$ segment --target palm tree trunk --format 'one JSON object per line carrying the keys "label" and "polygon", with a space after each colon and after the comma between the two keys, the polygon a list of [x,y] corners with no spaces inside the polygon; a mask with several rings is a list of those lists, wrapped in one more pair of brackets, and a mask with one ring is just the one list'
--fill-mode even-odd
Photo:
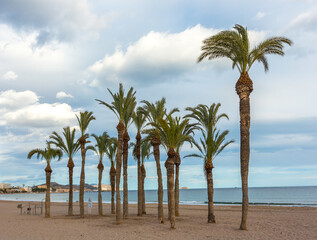
{"label": "palm tree trunk", "polygon": [[115,205],[114,201],[115,187],[115,183],[116,171],[114,167],[115,166],[112,166],[110,172],[111,189],[111,214],[115,214]]}
{"label": "palm tree trunk", "polygon": [[74,164],[72,158],[69,158],[68,164],[67,166],[69,169],[69,198],[68,211],[68,215],[71,216],[73,215],[73,172]]}
{"label": "palm tree trunk", "polygon": [[152,138],[151,143],[153,147],[154,158],[155,158],[157,170],[158,182],[158,218],[160,222],[160,223],[164,223],[163,201],[163,190],[162,175],[160,163],[160,153],[159,146],[161,143],[160,137],[156,136]]}
{"label": "palm tree trunk", "polygon": [[168,194],[168,198],[170,202],[169,211],[170,219],[171,229],[175,229],[175,202],[174,183],[174,163],[175,151],[172,149],[171,148],[168,152],[168,157],[165,163],[165,165],[167,172],[167,180]]}
{"label": "palm tree trunk", "polygon": [[174,163],[176,167],[175,185],[175,216],[179,216],[179,167],[181,163],[181,160],[179,152],[177,152],[174,159]]}
{"label": "palm tree trunk", "polygon": [[52,171],[49,163],[48,162],[46,169],[45,167],[46,177],[46,190],[45,207],[45,218],[50,218],[50,187],[51,175]]}
{"label": "palm tree trunk", "polygon": [[84,194],[85,176],[85,157],[86,153],[85,148],[85,142],[86,142],[84,137],[83,135],[80,139],[81,148],[82,164],[80,179],[80,190],[79,194],[80,210],[80,217],[83,218],[84,218]]}
{"label": "palm tree trunk", "polygon": [[99,179],[98,184],[98,211],[100,216],[104,215],[103,214],[102,203],[101,186],[102,178],[102,174],[104,167],[101,161],[100,161],[97,168],[98,168],[99,172],[98,181]]}
{"label": "palm tree trunk", "polygon": [[250,100],[249,96],[253,89],[253,85],[251,80],[249,77],[248,73],[242,73],[236,85],[236,91],[238,95],[240,100],[239,104],[240,112],[240,162],[241,169],[242,189],[243,196],[242,201],[242,216],[240,228],[242,230],[247,230],[247,217],[249,204],[248,197],[248,174],[249,168],[250,146],[249,139],[250,135],[249,131],[250,127]]}
{"label": "palm tree trunk", "polygon": [[180,166],[179,164],[175,164],[176,168],[175,185],[175,216],[179,216],[179,166]]}
{"label": "palm tree trunk", "polygon": [[123,200],[123,218],[126,219],[128,218],[128,174],[127,170],[128,152],[128,143],[130,139],[127,131],[124,132],[123,141],[123,179],[124,183],[123,188],[124,193]]}
{"label": "palm tree trunk", "polygon": [[208,161],[206,165],[205,164],[205,169],[207,177],[207,182],[208,200],[208,223],[216,223],[214,212],[213,194],[214,193],[213,182],[213,177],[212,172],[213,166],[211,161]]}
{"label": "palm tree trunk", "polygon": [[121,224],[121,208],[120,189],[120,184],[121,170],[122,150],[122,145],[124,129],[124,125],[122,121],[120,121],[117,126],[118,136],[117,152],[116,161],[116,222],[117,224]]}
{"label": "palm tree trunk", "polygon": [[142,216],[142,203],[143,199],[142,182],[141,168],[140,157],[140,147],[141,136],[139,132],[138,133],[136,137],[136,148],[137,164],[138,168],[137,166],[138,184],[138,216]]}
{"label": "palm tree trunk", "polygon": [[146,177],[146,173],[143,163],[141,167],[142,181],[142,185],[141,189],[142,195],[142,214],[146,214],[145,203],[145,197],[144,186],[144,182]]}

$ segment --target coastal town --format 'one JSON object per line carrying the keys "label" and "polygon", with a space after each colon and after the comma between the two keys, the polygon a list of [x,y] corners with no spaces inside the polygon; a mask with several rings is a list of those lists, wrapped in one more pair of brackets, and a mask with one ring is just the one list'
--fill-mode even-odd
{"label": "coastal town", "polygon": [[[35,185],[31,186],[27,186],[23,184],[22,186],[14,186],[9,183],[0,183],[0,194],[21,193],[28,193],[35,192],[33,193],[40,192],[45,192],[47,187],[46,188],[46,184]],[[62,185],[55,182],[51,182],[50,192],[62,193],[66,193],[69,192],[69,185]],[[94,192],[98,191],[98,185],[96,184],[85,184],[85,192]],[[111,185],[101,184],[101,191],[111,191]],[[79,192],[79,186],[74,184],[73,189],[74,187],[74,192]]]}

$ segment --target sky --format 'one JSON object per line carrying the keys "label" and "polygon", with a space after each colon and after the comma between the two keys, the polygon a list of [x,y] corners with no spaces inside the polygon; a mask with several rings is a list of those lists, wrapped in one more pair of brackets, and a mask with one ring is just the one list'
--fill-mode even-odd
{"label": "sky", "polygon": [[[31,148],[45,148],[45,142],[53,131],[60,133],[65,126],[77,127],[76,115],[81,111],[93,111],[96,120],[89,125],[88,133],[102,134],[106,130],[110,136],[116,136],[117,119],[110,110],[97,103],[95,99],[112,102],[107,88],[116,93],[121,82],[127,91],[133,85],[139,106],[142,100],[154,102],[165,96],[168,109],[179,107],[181,117],[186,114],[185,108],[203,104],[221,103],[220,111],[227,114],[231,120],[222,120],[218,127],[222,130],[229,130],[228,140],[235,139],[214,161],[214,188],[240,187],[239,118],[239,100],[234,87],[240,75],[237,69],[232,70],[230,61],[223,59],[196,63],[203,40],[223,30],[231,29],[236,23],[247,27],[252,47],[271,36],[286,36],[294,42],[293,47],[285,46],[285,56],[268,56],[270,70],[266,73],[260,64],[256,63],[249,72],[254,84],[254,90],[251,95],[251,121],[250,138],[251,146],[249,180],[249,187],[282,186],[317,186],[317,94],[316,68],[317,58],[317,1],[275,0],[259,1],[243,0],[239,1],[229,0],[220,1],[208,0],[190,1],[180,0],[158,1],[134,0],[130,1],[64,0],[18,0],[12,1],[0,0],[0,182],[7,182],[13,185],[37,185],[45,182],[45,162],[34,158],[29,161],[26,157]],[[201,159],[182,157],[198,151],[185,144],[181,152],[182,162],[180,168],[180,187],[205,188],[206,182]],[[52,160],[52,181],[62,184],[68,184],[67,155],[60,161]],[[88,152],[86,163],[86,183],[98,183],[98,156]],[[157,189],[156,164],[151,156],[145,163],[147,173],[145,189]],[[130,153],[128,164],[129,189],[137,189],[137,171],[135,162]],[[79,152],[74,158],[74,184],[79,184],[81,158]],[[163,172],[163,184],[166,189],[165,150],[161,147],[161,165]],[[109,160],[105,157],[103,183],[109,184]],[[135,140],[136,130],[132,125],[129,130],[131,141]]]}

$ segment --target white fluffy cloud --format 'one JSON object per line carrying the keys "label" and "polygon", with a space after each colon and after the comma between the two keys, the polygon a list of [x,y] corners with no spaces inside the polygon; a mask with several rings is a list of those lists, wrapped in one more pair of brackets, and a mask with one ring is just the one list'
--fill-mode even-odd
{"label": "white fluffy cloud", "polygon": [[75,115],[77,112],[73,110],[71,106],[67,104],[63,103],[55,103],[51,104],[47,103],[39,103],[39,98],[34,92],[30,91],[21,92],[17,92],[13,90],[9,90],[0,93],[0,109],[1,113],[0,121],[0,125],[19,126],[41,128],[72,125],[75,120]]}
{"label": "white fluffy cloud", "polygon": [[18,76],[15,72],[11,71],[6,72],[3,76],[3,79],[8,80],[14,80],[18,78]]}
{"label": "white fluffy cloud", "polygon": [[154,78],[177,75],[184,72],[191,71],[196,67],[196,60],[199,54],[202,40],[217,32],[217,30],[211,29],[207,29],[199,25],[198,25],[179,33],[164,33],[151,31],[146,35],[142,37],[136,42],[132,44],[124,51],[121,49],[117,49],[113,55],[107,55],[102,59],[93,64],[90,68],[90,70],[100,76],[106,76],[106,80],[111,81],[115,81],[121,78],[137,78],[151,81],[150,80]]}
{"label": "white fluffy cloud", "polygon": [[26,106],[31,105],[38,102],[39,98],[34,92],[27,90],[28,91],[17,92],[14,90],[7,90],[9,91],[0,92],[0,106],[3,108],[11,110],[14,109],[26,107]]}
{"label": "white fluffy cloud", "polygon": [[68,94],[62,91],[61,91],[56,94],[56,98],[60,99],[65,98],[72,98],[74,97],[70,94]]}
{"label": "white fluffy cloud", "polygon": [[[189,73],[207,66],[203,64],[197,64],[196,60],[200,54],[203,40],[219,32],[219,30],[213,29],[208,29],[199,25],[193,27],[178,33],[150,32],[134,43],[130,44],[125,51],[119,48],[111,55],[107,54],[104,58],[94,63],[89,70],[99,76],[99,80],[114,81],[125,79],[133,79],[137,81],[151,81],[159,79],[166,80],[185,73]],[[250,31],[250,39],[252,43],[262,39],[266,34],[263,32],[258,32]],[[215,68],[223,67],[224,63],[228,68],[229,63],[227,60],[221,59],[213,64],[208,64],[208,67]]]}
{"label": "white fluffy cloud", "polygon": [[[68,47],[64,45],[60,44],[54,44],[38,49],[34,49],[32,46],[36,43],[37,39],[36,33],[27,31],[27,32],[22,31],[20,32],[9,26],[4,24],[0,24],[0,62],[3,63],[3,66],[16,66],[16,68],[23,70],[23,75],[27,75],[26,73],[30,72],[30,69],[34,71],[34,66],[38,66],[35,68],[38,70],[48,71],[52,70],[56,72],[58,70],[64,69],[65,67],[69,67],[69,58],[66,56],[69,55]],[[17,75],[16,73],[6,72],[10,77]]]}

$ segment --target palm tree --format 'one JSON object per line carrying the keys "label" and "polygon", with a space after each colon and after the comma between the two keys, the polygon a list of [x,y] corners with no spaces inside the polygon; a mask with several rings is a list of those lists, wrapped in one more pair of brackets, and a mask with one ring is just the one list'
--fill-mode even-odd
{"label": "palm tree", "polygon": [[63,139],[55,130],[49,138],[53,140],[49,142],[53,144],[54,144],[65,153],[68,157],[69,158],[67,166],[69,169],[69,196],[68,211],[68,215],[73,215],[73,169],[75,165],[74,166],[73,158],[77,151],[79,150],[80,146],[79,142],[75,140],[75,135],[76,129],[74,128],[71,132],[70,127],[65,127],[67,128],[63,128],[63,134],[65,141]]}
{"label": "palm tree", "polygon": [[[129,104],[126,108],[124,114],[123,122],[125,127],[125,129],[123,137],[123,218],[126,219],[128,218],[128,170],[127,172],[128,164],[128,156],[129,142],[130,138],[128,133],[128,129],[129,127],[132,123],[134,111],[136,104],[136,100],[134,96],[130,99],[129,100]],[[127,101],[127,99],[124,100]]]}
{"label": "palm tree", "polygon": [[146,214],[145,205],[145,198],[144,181],[146,177],[146,171],[144,165],[144,163],[145,159],[149,159],[149,157],[154,153],[152,152],[151,151],[151,144],[149,139],[143,139],[140,143],[136,142],[137,143],[132,143],[132,146],[134,146],[133,153],[134,158],[139,162],[140,160],[140,168],[141,182],[140,187],[141,197],[141,215],[144,214]]}
{"label": "palm tree", "polygon": [[61,150],[59,149],[54,149],[50,147],[50,143],[46,141],[47,147],[44,149],[34,149],[29,152],[27,156],[28,159],[32,159],[30,158],[35,154],[37,154],[37,159],[41,158],[46,160],[47,165],[45,169],[46,175],[46,189],[45,208],[45,218],[49,218],[50,216],[50,186],[52,169],[51,168],[50,163],[52,159],[57,157],[59,161],[60,160],[63,154]]}
{"label": "palm tree", "polygon": [[[163,200],[163,186],[161,169],[160,162],[160,151],[159,147],[161,143],[160,135],[159,131],[155,127],[142,131],[146,133],[151,140],[151,145],[153,146],[153,150],[154,156],[156,163],[158,179],[158,218],[160,223],[164,223]],[[150,126],[152,124],[158,124],[160,119],[164,118],[166,114],[166,109],[165,105],[167,100],[163,97],[160,101],[156,101],[155,104],[144,100],[141,102],[145,105],[139,110],[147,117],[148,122],[147,126]],[[171,114],[179,110],[175,108],[171,110],[170,114]]]}
{"label": "palm tree", "polygon": [[84,111],[86,112],[80,112],[79,116],[76,115],[81,133],[81,136],[78,141],[79,141],[81,150],[82,164],[80,179],[80,190],[79,194],[80,210],[80,217],[84,219],[84,195],[85,175],[85,165],[86,151],[88,150],[85,146],[86,143],[90,142],[86,140],[89,138],[89,134],[85,133],[87,129],[90,122],[95,119],[92,112]]}
{"label": "palm tree", "polygon": [[217,105],[213,104],[209,107],[205,105],[200,104],[194,108],[189,107],[185,109],[191,112],[184,117],[195,119],[198,123],[198,127],[201,131],[203,138],[200,139],[201,146],[195,142],[194,143],[198,150],[199,150],[200,154],[191,154],[184,157],[196,157],[204,159],[204,165],[205,173],[207,180],[208,204],[208,223],[216,223],[214,212],[213,199],[213,178],[212,169],[214,168],[213,163],[217,155],[219,155],[224,149],[227,146],[234,141],[232,140],[224,143],[225,138],[229,132],[228,130],[221,132],[217,128],[217,124],[220,119],[224,118],[229,119],[227,115],[223,113],[222,114],[218,114],[219,107],[221,106],[219,102]]}
{"label": "palm tree", "polygon": [[111,213],[114,214],[115,214],[115,204],[114,200],[115,186],[115,179],[116,175],[115,162],[115,157],[117,150],[117,139],[115,138],[111,138],[110,143],[106,149],[106,154],[109,159],[111,163],[110,171],[109,172],[111,188]]}
{"label": "palm tree", "polygon": [[175,149],[179,146],[181,142],[191,141],[191,136],[182,134],[188,125],[189,120],[187,119],[181,120],[179,117],[173,118],[170,113],[165,119],[159,119],[159,124],[151,123],[152,126],[156,128],[159,132],[163,145],[167,152],[168,157],[165,163],[165,165],[167,172],[167,185],[168,191],[169,213],[169,217],[172,229],[175,229],[175,203],[174,180],[174,161],[176,154]]}
{"label": "palm tree", "polygon": [[250,117],[250,95],[253,90],[253,84],[248,73],[250,69],[255,61],[261,62],[264,66],[265,71],[268,71],[269,67],[268,66],[267,55],[271,54],[284,55],[283,49],[285,44],[292,45],[292,41],[290,39],[283,37],[272,37],[265,40],[256,46],[251,51],[250,47],[247,29],[240,25],[236,24],[233,30],[222,31],[215,35],[208,38],[203,41],[202,52],[198,59],[198,62],[202,61],[204,58],[208,58],[209,60],[222,57],[229,58],[232,62],[232,68],[237,67],[240,73],[240,76],[236,84],[235,88],[240,100],[240,137],[241,141],[240,148],[240,160],[241,168],[242,190],[243,194],[242,203],[242,216],[240,228],[242,230],[247,230],[247,216],[249,203],[248,202],[248,182],[249,160],[250,150],[249,139]]}
{"label": "palm tree", "polygon": [[143,195],[143,191],[141,190],[142,186],[142,180],[141,163],[140,159],[141,153],[141,132],[145,124],[146,120],[146,118],[144,114],[143,113],[141,108],[138,108],[136,112],[134,113],[133,117],[133,121],[137,129],[136,142],[136,151],[135,156],[137,160],[137,164],[138,188],[138,216],[142,216],[142,209]]}
{"label": "palm tree", "polygon": [[194,138],[192,137],[194,134],[194,130],[197,129],[196,124],[187,124],[183,131],[182,135],[187,136],[189,137],[187,138],[183,138],[182,141],[178,142],[177,146],[176,147],[176,155],[174,159],[175,169],[175,216],[179,216],[179,169],[181,162],[180,151],[182,147],[185,142],[189,142],[192,146],[193,141],[194,143]]}
{"label": "palm tree", "polygon": [[102,179],[102,173],[104,169],[104,166],[102,162],[103,157],[109,144],[110,138],[106,131],[100,136],[98,136],[94,134],[91,135],[95,138],[96,142],[96,144],[94,148],[93,149],[95,152],[99,157],[99,163],[97,167],[99,171],[98,180],[98,211],[100,216],[104,215],[103,214],[102,207],[101,185]]}
{"label": "palm tree", "polygon": [[135,103],[135,92],[132,87],[131,87],[126,96],[125,95],[123,87],[121,83],[119,85],[119,89],[118,93],[113,94],[108,88],[108,90],[112,97],[114,101],[109,104],[103,101],[96,99],[100,104],[104,105],[108,108],[115,114],[119,121],[117,126],[118,136],[117,152],[116,161],[116,220],[117,224],[121,224],[121,209],[120,188],[121,166],[122,155],[123,143],[122,145],[123,140],[123,136],[125,128],[123,121],[124,121],[126,111],[132,106],[130,105]]}

